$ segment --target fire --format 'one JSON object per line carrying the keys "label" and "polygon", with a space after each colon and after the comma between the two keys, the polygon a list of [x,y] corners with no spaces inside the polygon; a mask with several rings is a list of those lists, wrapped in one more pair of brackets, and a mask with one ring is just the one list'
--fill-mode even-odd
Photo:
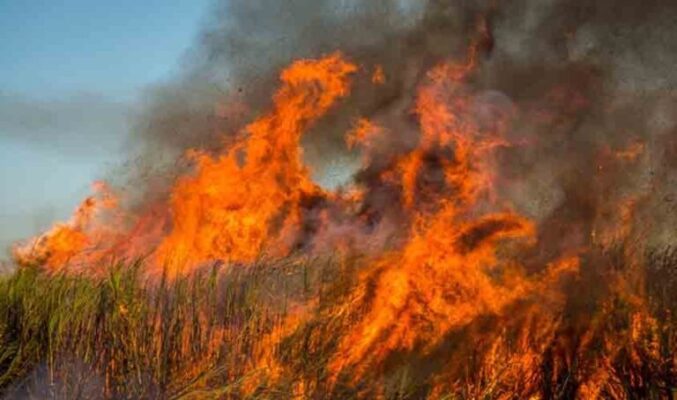
{"label": "fire", "polygon": [[624,149],[619,150],[615,154],[617,158],[627,161],[635,161],[644,153],[646,145],[640,141],[636,141]]}
{"label": "fire", "polygon": [[[290,373],[277,351],[283,342],[300,331],[332,321],[331,355],[322,358],[327,391],[336,385],[358,386],[392,370],[398,359],[414,360],[411,365],[436,360],[427,381],[429,398],[442,398],[447,392],[458,392],[461,377],[471,375],[475,382],[501,382],[502,399],[551,392],[574,363],[582,366],[575,378],[579,395],[591,399],[618,389],[610,374],[614,360],[628,348],[632,364],[658,359],[657,323],[648,310],[640,258],[629,252],[620,255],[628,266],[622,273],[613,270],[612,246],[633,236],[636,214],[642,206],[642,195],[619,198],[590,217],[590,227],[574,245],[545,246],[542,221],[523,215],[500,189],[506,180],[501,171],[501,152],[516,145],[508,136],[517,107],[491,105],[472,84],[479,63],[476,45],[472,45],[466,62],[444,62],[432,68],[419,83],[411,109],[414,128],[382,125],[378,118],[359,117],[344,138],[348,149],[361,152],[362,165],[352,184],[330,191],[312,180],[310,167],[303,163],[302,136],[350,94],[352,78],[364,72],[372,85],[387,85],[382,66],[365,72],[338,52],[315,60],[297,60],[282,72],[271,110],[249,124],[217,154],[197,149],[187,152],[192,169],[173,183],[168,200],[155,203],[140,215],[127,215],[106,189],[84,201],[71,220],[14,249],[14,258],[21,265],[42,265],[54,271],[109,259],[147,256],[154,272],[168,270],[172,275],[187,274],[204,265],[217,263],[243,269],[262,258],[281,260],[298,253],[312,255],[330,252],[342,257],[357,254],[352,285],[339,304],[324,307],[319,297],[308,300],[253,340],[252,359],[247,362],[244,391],[251,394],[262,381],[275,382]],[[605,169],[622,171],[622,165],[640,162],[646,145],[638,141],[621,150],[601,152],[597,180],[610,179]],[[594,306],[579,306],[569,292],[574,283],[599,295]],[[294,391],[300,397],[323,384],[304,378],[295,380]],[[621,303],[626,306],[627,326],[617,332],[609,328]],[[470,398],[493,397],[488,385],[463,388]],[[395,143],[394,135],[409,139],[385,158],[383,148]],[[560,88],[551,92],[552,101],[563,102],[567,95]],[[650,343],[650,354],[638,357],[639,342]],[[586,107],[586,99],[574,98],[574,109]],[[461,343],[450,349],[450,337]],[[375,245],[364,244],[376,236]]]}
{"label": "fire", "polygon": [[96,252],[97,236],[104,233],[95,226],[97,214],[116,207],[117,200],[104,182],[95,182],[93,187],[97,194],[86,198],[77,208],[70,222],[58,224],[45,233],[24,243],[19,244],[13,248],[13,256],[18,263],[25,265],[43,265],[52,270],[57,270],[65,267],[72,263],[77,263],[79,258],[86,254]]}
{"label": "fire", "polygon": [[301,161],[300,138],[305,129],[325,113],[339,98],[347,95],[349,90],[348,76],[356,70],[355,66],[345,61],[338,53],[318,61],[300,61],[293,64],[281,74],[282,86],[275,95],[273,111],[243,129],[245,136],[223,154],[215,158],[200,151],[191,152],[191,157],[196,163],[196,173],[179,180],[173,191],[171,200],[172,230],[159,246],[157,253],[157,263],[176,267],[191,266],[210,260],[252,262],[265,250],[279,256],[287,254],[291,249],[302,222],[302,206],[327,196],[322,189],[311,180],[308,169]]}
{"label": "fire", "polygon": [[[394,171],[401,183],[403,204],[411,214],[412,226],[402,249],[377,258],[363,273],[361,285],[352,301],[356,303],[368,303],[369,310],[345,337],[330,367],[335,376],[347,369],[355,379],[361,378],[371,367],[380,365],[392,352],[417,350],[420,356],[432,351],[448,333],[482,315],[501,314],[506,307],[529,294],[545,288],[540,277],[528,277],[521,266],[497,256],[502,244],[512,240],[528,243],[534,240],[535,228],[532,222],[509,210],[481,213],[478,206],[481,198],[490,201],[492,197],[492,177],[490,171],[492,149],[504,144],[501,131],[483,129],[469,115],[470,94],[463,87],[468,68],[446,63],[429,73],[429,82],[420,89],[416,107],[421,129],[420,146],[403,156]],[[576,257],[561,264],[554,265],[547,271],[554,276],[576,270]],[[425,178],[436,175],[442,176],[438,182]]]}
{"label": "fire", "polygon": [[353,130],[346,135],[346,144],[350,150],[358,146],[369,146],[371,141],[380,133],[380,128],[375,124],[367,119],[362,118],[357,121]]}
{"label": "fire", "polygon": [[[311,206],[329,195],[310,179],[310,170],[301,162],[300,136],[339,99],[349,93],[349,77],[357,68],[337,53],[319,60],[302,60],[294,63],[281,74],[282,86],[274,96],[274,106],[271,112],[245,127],[238,141],[216,157],[198,150],[190,150],[187,155],[194,162],[194,171],[178,180],[172,190],[168,206],[171,229],[164,234],[161,224],[148,219],[162,219],[153,209],[146,215],[135,217],[130,232],[113,232],[95,217],[95,209],[101,205],[94,196],[85,200],[69,223],[59,225],[30,244],[15,249],[15,259],[21,264],[43,263],[50,267],[66,267],[76,255],[92,263],[101,262],[105,256],[142,256],[152,252],[156,267],[186,272],[202,263],[216,261],[245,263],[255,261],[264,251],[276,256],[283,256],[293,249],[303,223],[303,208]],[[105,202],[106,208],[114,209],[116,204]],[[150,244],[160,241],[156,249],[149,249]],[[149,234],[161,237],[148,240]]]}
{"label": "fire", "polygon": [[380,85],[385,83],[386,79],[385,73],[382,66],[381,65],[377,65],[374,70],[372,76],[372,83]]}

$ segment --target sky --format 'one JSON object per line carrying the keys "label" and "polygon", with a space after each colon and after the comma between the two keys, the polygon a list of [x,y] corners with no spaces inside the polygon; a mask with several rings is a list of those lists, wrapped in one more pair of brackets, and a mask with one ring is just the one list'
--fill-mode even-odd
{"label": "sky", "polygon": [[196,37],[212,0],[127,0],[105,1],[77,0],[0,0],[0,258],[5,257],[11,242],[35,234],[57,221],[67,219],[82,198],[89,194],[91,182],[102,177],[125,157],[122,149],[134,110],[134,104],[148,86],[168,79],[178,71],[181,59]]}

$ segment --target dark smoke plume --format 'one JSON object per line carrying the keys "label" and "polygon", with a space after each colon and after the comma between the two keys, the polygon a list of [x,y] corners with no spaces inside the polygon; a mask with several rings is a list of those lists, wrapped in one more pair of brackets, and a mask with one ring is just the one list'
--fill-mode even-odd
{"label": "dark smoke plume", "polygon": [[[224,0],[214,5],[209,22],[185,58],[186,68],[179,80],[150,92],[135,133],[144,144],[141,154],[145,164],[172,161],[187,148],[219,150],[231,135],[269,106],[279,70],[297,58],[320,56],[338,50],[362,66],[352,96],[304,137],[305,157],[321,182],[331,175],[348,176],[355,168],[357,156],[344,149],[343,136],[360,116],[373,119],[390,132],[393,138],[379,153],[381,163],[415,145],[415,128],[411,113],[412,97],[416,86],[430,67],[444,60],[462,60],[472,42],[477,45],[479,72],[471,83],[480,96],[479,113],[516,110],[509,133],[512,147],[500,152],[501,190],[525,214],[550,227],[541,234],[558,240],[544,240],[556,247],[581,245],[611,211],[599,205],[616,203],[633,196],[642,203],[642,218],[651,222],[651,237],[663,244],[674,241],[676,182],[675,173],[677,122],[675,107],[677,76],[670,71],[677,62],[677,4],[668,0],[633,1],[611,0],[576,2],[563,0],[467,1],[436,0],[420,1],[293,0],[284,2],[260,0]],[[640,142],[643,152],[631,163],[618,162],[608,154],[621,152]],[[383,86],[367,85],[372,70],[381,64],[387,78]],[[374,164],[357,176],[364,180],[384,166]]]}

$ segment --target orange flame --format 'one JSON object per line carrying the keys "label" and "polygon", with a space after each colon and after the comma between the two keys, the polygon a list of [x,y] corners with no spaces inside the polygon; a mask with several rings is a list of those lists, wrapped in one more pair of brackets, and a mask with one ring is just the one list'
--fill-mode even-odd
{"label": "orange flame", "polygon": [[14,259],[21,265],[43,265],[52,270],[60,269],[84,254],[95,250],[91,247],[97,244],[95,228],[92,226],[98,213],[104,210],[116,207],[117,201],[104,182],[95,182],[93,186],[97,194],[86,198],[77,208],[70,222],[57,224],[45,233],[24,243],[18,244],[12,250]]}
{"label": "orange flame", "polygon": [[[433,348],[451,329],[468,323],[479,315],[500,313],[504,307],[541,286],[538,279],[528,279],[519,267],[498,257],[499,244],[507,239],[533,240],[535,228],[530,221],[509,211],[505,211],[476,216],[477,202],[491,193],[490,158],[492,149],[504,143],[499,132],[482,131],[468,116],[468,99],[462,85],[467,69],[446,63],[429,73],[429,83],[420,89],[416,107],[422,133],[420,146],[402,158],[397,167],[402,184],[403,203],[412,213],[414,224],[403,248],[379,258],[362,276],[362,283],[353,301],[357,303],[367,302],[370,310],[344,339],[330,367],[335,376],[345,369],[352,372],[355,379],[360,378],[372,365],[377,365],[394,351],[412,351],[416,349],[423,353]],[[438,157],[432,168],[441,167],[443,179],[433,185],[425,181],[427,157]],[[570,268],[553,267],[552,274],[568,273]]]}
{"label": "orange flame", "polygon": [[300,211],[303,202],[324,195],[321,189],[311,181],[308,170],[301,162],[300,138],[304,130],[327,111],[338,98],[347,95],[349,89],[347,77],[357,69],[337,53],[318,61],[297,61],[281,74],[283,86],[275,95],[273,111],[245,128],[245,137],[224,154],[214,158],[204,152],[194,151],[189,155],[196,161],[196,173],[180,180],[173,191],[171,204],[173,224],[172,232],[161,242],[157,252],[157,263],[175,266],[188,266],[211,260],[250,262],[260,255],[264,248],[279,256],[289,252],[302,217]]}
{"label": "orange flame", "polygon": [[[150,261],[156,269],[167,268],[173,273],[184,273],[210,262],[250,264],[262,257],[284,258],[301,246],[311,247],[313,239],[334,253],[346,254],[361,248],[357,242],[391,223],[395,244],[384,244],[367,253],[346,302],[326,312],[341,316],[351,309],[349,320],[337,334],[336,347],[325,363],[332,384],[349,375],[353,384],[385,369],[389,356],[414,353],[423,359],[433,354],[451,333],[467,327],[480,347],[480,378],[514,382],[535,381],[546,351],[555,351],[562,346],[572,350],[548,371],[554,376],[578,355],[601,343],[604,356],[591,357],[578,379],[582,396],[594,398],[610,385],[610,361],[620,350],[612,342],[621,340],[631,349],[640,340],[656,341],[656,321],[647,313],[639,274],[611,275],[610,293],[602,305],[621,298],[633,313],[627,330],[610,334],[602,327],[611,311],[591,313],[593,321],[580,330],[577,344],[557,337],[568,300],[562,287],[567,278],[579,279],[584,248],[555,252],[528,259],[539,266],[527,265],[525,254],[538,246],[537,223],[515,211],[509,202],[498,200],[498,151],[511,146],[506,134],[512,118],[510,112],[495,116],[487,124],[474,108],[478,97],[469,84],[478,61],[477,45],[472,45],[465,64],[446,62],[432,69],[418,89],[412,111],[417,120],[416,142],[379,165],[378,148],[395,134],[371,119],[361,118],[346,136],[347,147],[362,150],[363,173],[377,163],[376,173],[353,186],[332,191],[316,185],[302,159],[301,136],[350,91],[350,77],[358,68],[336,53],[320,59],[296,61],[281,73],[281,86],[274,95],[272,110],[248,125],[219,155],[192,149],[186,156],[194,162],[192,171],[174,182],[168,204],[158,204],[162,215],[169,215],[167,229],[149,213],[135,219],[131,230],[105,228],[99,211],[114,209],[117,201],[102,186],[99,195],[85,199],[70,222],[58,225],[37,239],[14,249],[14,258],[22,265],[40,264],[56,270],[73,263],[101,260],[104,255],[153,254]],[[243,385],[245,392],[253,392],[264,378],[275,382],[287,372],[275,353],[281,342],[308,321],[320,302],[314,298],[259,337],[248,369],[256,372]],[[630,196],[612,207],[613,217],[600,216],[591,224],[592,244],[606,248],[631,235],[639,200]],[[456,384],[461,368],[458,361],[431,379],[430,398],[440,397]],[[639,142],[606,158],[627,162],[639,160],[646,148]],[[490,332],[475,332],[473,324],[485,316],[498,320]],[[318,383],[299,379],[293,389],[300,396]],[[372,83],[382,84],[386,79],[381,66],[373,72]],[[486,398],[490,396],[476,388],[468,388],[469,397]],[[384,186],[392,197],[369,199]],[[394,222],[369,214],[389,210]],[[508,399],[530,391],[514,387]],[[553,92],[554,98],[568,97],[558,91]],[[574,99],[576,109],[585,105]]]}

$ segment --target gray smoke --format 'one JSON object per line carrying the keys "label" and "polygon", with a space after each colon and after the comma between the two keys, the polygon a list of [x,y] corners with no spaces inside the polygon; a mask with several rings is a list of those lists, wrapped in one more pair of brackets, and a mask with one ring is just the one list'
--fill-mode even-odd
{"label": "gray smoke", "polygon": [[[172,162],[185,148],[220,149],[225,139],[267,108],[281,68],[298,58],[317,57],[339,50],[362,68],[356,79],[353,94],[304,137],[305,156],[319,180],[341,180],[358,158],[343,146],[343,135],[359,117],[372,118],[394,135],[386,154],[357,176],[365,182],[387,164],[388,160],[415,144],[416,123],[410,112],[416,87],[430,67],[444,60],[463,60],[471,41],[479,45],[478,72],[469,83],[480,98],[490,98],[518,110],[508,134],[514,146],[499,152],[500,192],[512,200],[519,211],[549,227],[541,234],[556,247],[581,245],[594,230],[594,224],[619,210],[602,204],[617,204],[632,196],[639,198],[642,217],[652,222],[651,233],[661,242],[675,242],[671,227],[677,224],[675,172],[677,120],[676,105],[677,75],[670,70],[677,64],[677,3],[670,0],[599,0],[579,3],[566,0],[463,1],[459,0],[296,0],[283,2],[268,0],[223,0],[214,5],[210,19],[199,40],[185,57],[185,69],[179,81],[159,87],[149,93],[135,133],[141,144],[141,159],[173,166]],[[620,162],[607,154],[622,151],[640,141],[645,149],[634,161]],[[370,73],[377,64],[383,66],[387,79],[384,86],[368,85]]]}
{"label": "gray smoke", "polygon": [[[80,94],[57,100],[38,100],[0,92],[0,136],[75,158],[99,157],[103,154],[114,152],[120,147],[120,137],[127,131],[132,115],[127,105],[94,94]],[[96,135],[96,140],[91,139]]]}

